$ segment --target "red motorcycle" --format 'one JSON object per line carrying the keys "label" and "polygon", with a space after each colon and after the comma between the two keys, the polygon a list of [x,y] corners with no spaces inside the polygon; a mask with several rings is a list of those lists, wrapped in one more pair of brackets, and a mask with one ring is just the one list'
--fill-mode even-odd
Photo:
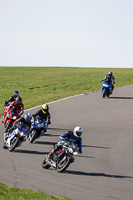
{"label": "red motorcycle", "polygon": [[4,123],[5,131],[6,132],[10,131],[9,130],[9,128],[11,128],[13,124],[16,120],[17,119],[20,117],[20,113],[19,110],[14,107],[9,108],[11,107],[10,106],[6,106],[4,110],[3,119],[2,123],[3,122]]}

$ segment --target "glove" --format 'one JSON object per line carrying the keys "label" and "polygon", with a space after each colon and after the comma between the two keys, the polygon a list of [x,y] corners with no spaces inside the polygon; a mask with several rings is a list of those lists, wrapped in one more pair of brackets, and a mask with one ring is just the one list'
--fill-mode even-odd
{"label": "glove", "polygon": [[4,101],[4,106],[7,106],[8,102],[7,104],[7,101]]}
{"label": "glove", "polygon": [[51,124],[50,120],[49,122],[48,120],[47,125]]}

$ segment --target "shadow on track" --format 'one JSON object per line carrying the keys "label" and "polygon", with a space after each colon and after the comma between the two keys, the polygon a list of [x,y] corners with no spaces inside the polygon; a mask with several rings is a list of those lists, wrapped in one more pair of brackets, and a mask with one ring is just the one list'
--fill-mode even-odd
{"label": "shadow on track", "polygon": [[85,156],[81,155],[83,156],[78,155],[75,157],[87,158],[92,158],[90,159],[94,158],[96,157],[89,156]]}
{"label": "shadow on track", "polygon": [[49,130],[53,130],[66,131],[70,131],[70,129],[66,129],[56,128],[52,128],[48,127]]}
{"label": "shadow on track", "polygon": [[51,134],[43,133],[42,136],[48,136],[52,137],[55,136],[53,137],[58,136],[59,138],[60,135]]}
{"label": "shadow on track", "polygon": [[36,154],[43,155],[49,153],[47,152],[41,152],[37,151],[25,150],[16,150],[18,149],[14,150],[14,153],[18,153],[31,154]]}
{"label": "shadow on track", "polygon": [[97,148],[101,148],[108,149],[112,149],[110,147],[106,147],[94,146],[86,145],[82,145],[82,147]]}
{"label": "shadow on track", "polygon": [[122,100],[128,99],[132,99],[133,101],[133,97],[110,97],[107,99],[124,99]]}
{"label": "shadow on track", "polygon": [[35,141],[36,144],[49,145],[54,145],[58,143],[56,142],[52,142],[40,141]]}
{"label": "shadow on track", "polygon": [[132,176],[127,176],[117,175],[113,175],[101,173],[90,173],[78,171],[74,171],[66,170],[64,173],[75,175],[90,176],[94,176],[94,177],[98,176],[110,178],[133,178]]}

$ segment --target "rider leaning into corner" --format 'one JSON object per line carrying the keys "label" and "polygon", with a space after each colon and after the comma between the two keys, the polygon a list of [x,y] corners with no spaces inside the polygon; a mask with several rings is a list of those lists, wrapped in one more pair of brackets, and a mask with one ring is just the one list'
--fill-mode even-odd
{"label": "rider leaning into corner", "polygon": [[[58,138],[61,140],[72,141],[73,139],[74,144],[78,146],[79,148],[79,152],[77,153],[82,153],[82,141],[81,134],[82,136],[82,131],[81,127],[77,126],[78,127],[75,127],[73,131],[69,131],[65,133]],[[62,149],[64,142],[65,141],[61,141],[57,143],[52,149],[49,153],[48,156],[48,160],[50,160],[55,152],[59,150],[60,149]]]}
{"label": "rider leaning into corner", "polygon": [[112,72],[110,71],[107,76],[106,75],[104,79],[102,79],[102,81],[106,81],[108,78],[110,80],[112,87],[112,93],[114,89],[115,79],[115,77],[114,77]]}
{"label": "rider leaning into corner", "polygon": [[[30,132],[31,124],[32,114],[30,113],[26,113],[25,116],[18,119],[14,122],[12,127],[9,129],[9,133],[14,130],[21,124],[22,126],[25,125],[26,127],[27,132],[29,133]],[[5,142],[3,146],[4,150],[5,149],[7,148],[6,143],[7,142]],[[5,141],[9,138],[8,137],[5,137],[4,139]]]}
{"label": "rider leaning into corner", "polygon": [[[11,108],[14,112],[14,110],[18,111],[20,117],[24,112],[24,106],[22,102],[22,98],[19,96],[17,96],[15,101],[12,102],[9,107],[6,113],[5,112],[5,117],[7,113]],[[8,126],[5,130],[5,134],[7,131]],[[5,120],[6,122],[6,119]]]}
{"label": "rider leaning into corner", "polygon": [[26,113],[25,116],[18,119],[13,123],[13,126],[9,129],[9,133],[10,132],[17,128],[19,124],[23,124],[22,123],[26,125],[29,129],[31,128],[31,124],[32,114],[30,113]]}
{"label": "rider leaning into corner", "polygon": [[17,99],[15,98],[19,96],[19,92],[18,91],[14,91],[13,93],[13,97],[12,95],[7,101],[4,101],[4,107],[11,104],[11,103]]}
{"label": "rider leaning into corner", "polygon": [[51,124],[51,120],[50,122],[51,116],[49,112],[49,106],[47,104],[43,104],[41,109],[39,110],[34,114],[33,113],[33,118],[37,118],[35,117],[38,116],[43,120],[43,119],[47,120],[47,125]]}

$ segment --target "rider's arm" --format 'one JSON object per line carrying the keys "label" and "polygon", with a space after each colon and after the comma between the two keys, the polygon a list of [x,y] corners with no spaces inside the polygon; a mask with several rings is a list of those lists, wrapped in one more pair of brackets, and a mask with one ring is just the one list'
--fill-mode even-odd
{"label": "rider's arm", "polygon": [[13,102],[14,100],[14,96],[12,96],[6,101],[8,105],[9,102]]}
{"label": "rider's arm", "polygon": [[20,110],[20,115],[19,113],[20,117],[24,112],[24,105],[22,104],[20,105],[21,109]]}
{"label": "rider's arm", "polygon": [[61,140],[62,140],[66,138],[66,139],[69,138],[69,137],[72,132],[67,132],[65,133],[58,138]]}
{"label": "rider's arm", "polygon": [[115,79],[113,75],[112,80],[113,84],[115,84]]}
{"label": "rider's arm", "polygon": [[48,121],[47,124],[51,124],[51,120],[50,122],[51,117],[49,112],[48,111],[47,117]]}
{"label": "rider's arm", "polygon": [[83,139],[79,138],[78,145],[79,149],[79,153],[82,153],[82,140]]}
{"label": "rider's arm", "polygon": [[7,114],[8,112],[11,108],[12,108],[15,103],[15,101],[13,101],[10,105],[6,112]]}

